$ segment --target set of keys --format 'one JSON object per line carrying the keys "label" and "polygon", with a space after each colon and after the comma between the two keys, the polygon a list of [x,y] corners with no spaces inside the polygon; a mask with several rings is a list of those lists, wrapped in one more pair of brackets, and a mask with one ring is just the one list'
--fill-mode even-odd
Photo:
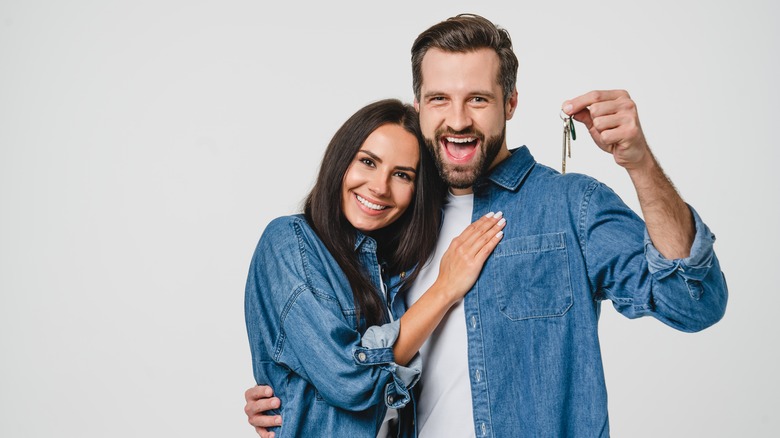
{"label": "set of keys", "polygon": [[560,116],[563,122],[563,140],[562,163],[562,174],[566,174],[566,161],[567,157],[571,159],[571,141],[576,139],[576,134],[572,116],[569,116],[562,112]]}

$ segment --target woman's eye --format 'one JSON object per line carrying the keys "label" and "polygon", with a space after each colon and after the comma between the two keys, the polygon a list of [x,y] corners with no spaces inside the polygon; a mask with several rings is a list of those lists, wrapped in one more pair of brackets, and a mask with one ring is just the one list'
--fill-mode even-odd
{"label": "woman's eye", "polygon": [[412,179],[410,175],[406,173],[402,172],[397,172],[396,175],[397,176],[403,179],[410,181],[412,181]]}
{"label": "woman's eye", "polygon": [[361,157],[360,162],[368,166],[373,167],[374,167],[374,163],[371,159],[367,158],[362,158]]}

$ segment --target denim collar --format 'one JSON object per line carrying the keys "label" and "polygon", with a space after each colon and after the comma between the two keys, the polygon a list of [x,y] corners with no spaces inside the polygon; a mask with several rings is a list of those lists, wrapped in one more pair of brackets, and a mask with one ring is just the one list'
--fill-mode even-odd
{"label": "denim collar", "polygon": [[356,234],[354,248],[355,251],[374,252],[374,254],[377,250],[377,245],[375,240],[367,235],[356,229]]}
{"label": "denim collar", "polygon": [[[485,179],[489,180],[499,186],[511,191],[516,191],[523,182],[536,163],[530,152],[526,146],[522,146],[519,148],[510,150],[510,156],[497,165]],[[486,183],[482,180],[482,184]]]}

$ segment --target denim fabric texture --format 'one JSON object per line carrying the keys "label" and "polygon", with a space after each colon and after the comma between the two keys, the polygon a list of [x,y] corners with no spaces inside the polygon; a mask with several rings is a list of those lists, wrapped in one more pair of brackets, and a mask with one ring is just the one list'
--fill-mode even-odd
{"label": "denim fabric texture", "polygon": [[[611,189],[586,175],[562,174],[536,162],[526,147],[521,147],[474,185],[473,220],[491,211],[503,211],[507,221],[503,238],[487,262],[477,283],[465,297],[469,366],[476,437],[609,437],[606,389],[598,336],[598,320],[602,300],[610,300],[618,311],[629,318],[652,316],[675,329],[693,333],[714,324],[724,315],[728,290],[713,250],[714,236],[692,208],[696,229],[695,241],[689,258],[668,261],[654,247],[647,236],[644,223]],[[446,371],[425,368],[419,390],[425,391],[425,373]]]}
{"label": "denim fabric texture", "polygon": [[[272,412],[283,417],[283,426],[268,429],[275,432],[278,438],[329,436],[374,437],[389,405],[394,408],[413,407],[411,392],[420,375],[420,357],[416,357],[405,367],[395,364],[392,349],[400,327],[398,319],[405,309],[403,299],[396,299],[403,280],[398,276],[385,280],[395,321],[379,327],[366,328],[363,320],[358,323],[351,288],[343,272],[302,215],[276,218],[266,228],[258,244],[251,263],[245,294],[245,312],[255,380],[259,384],[270,385],[282,402],[281,408]],[[375,240],[358,232],[354,251],[380,292],[382,276]]]}

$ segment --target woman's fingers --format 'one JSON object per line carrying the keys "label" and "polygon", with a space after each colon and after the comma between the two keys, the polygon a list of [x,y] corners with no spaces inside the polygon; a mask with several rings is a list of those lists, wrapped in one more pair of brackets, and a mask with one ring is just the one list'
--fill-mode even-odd
{"label": "woman's fingers", "polygon": [[471,288],[477,280],[487,258],[503,237],[503,229],[506,225],[506,221],[500,212],[493,214],[489,213],[468,226],[464,232],[453,240],[449,248],[442,258],[438,280],[445,282],[444,289],[453,301],[461,299]]}
{"label": "woman's fingers", "polygon": [[[464,252],[466,256],[475,257],[488,244],[492,244],[493,249],[503,235],[502,230],[506,224],[506,220],[503,216],[502,212],[495,213],[491,212],[469,225],[463,233],[459,236],[460,242],[459,241],[460,250]],[[488,253],[492,252],[492,247]]]}

